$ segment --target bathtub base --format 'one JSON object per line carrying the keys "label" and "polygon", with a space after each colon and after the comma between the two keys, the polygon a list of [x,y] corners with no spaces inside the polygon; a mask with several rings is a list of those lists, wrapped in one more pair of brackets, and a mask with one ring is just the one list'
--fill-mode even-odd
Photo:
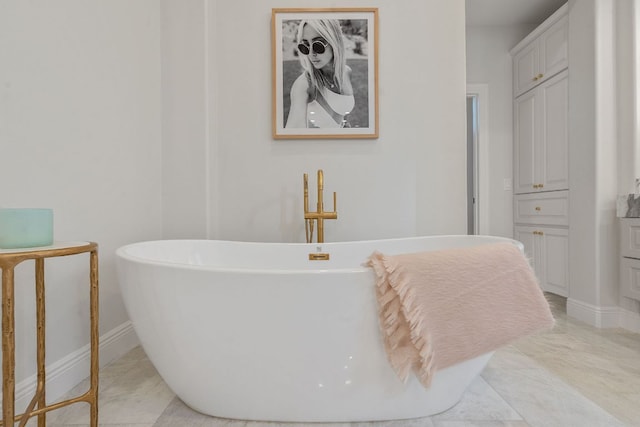
{"label": "bathtub base", "polygon": [[324,422],[360,422],[385,421],[428,417],[448,410],[459,402],[468,386],[477,377],[470,372],[481,372],[493,353],[489,353],[436,373],[431,388],[424,388],[414,376],[403,385],[399,379],[392,389],[384,390],[356,389],[349,395],[338,396],[334,395],[323,396],[320,392],[315,396],[286,395],[281,389],[270,398],[252,396],[250,391],[241,396],[228,394],[211,400],[204,396],[186,395],[181,397],[184,403],[192,409],[203,414],[221,418],[254,421],[307,423]]}

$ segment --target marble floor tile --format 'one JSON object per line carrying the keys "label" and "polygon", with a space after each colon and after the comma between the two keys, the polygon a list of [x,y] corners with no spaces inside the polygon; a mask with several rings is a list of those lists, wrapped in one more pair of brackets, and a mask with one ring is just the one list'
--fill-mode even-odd
{"label": "marble floor tile", "polygon": [[[151,363],[140,349],[135,349],[122,359],[103,369],[100,375],[99,406],[99,415],[100,425],[152,425],[175,396],[161,378]],[[89,406],[84,404],[76,404],[71,406],[52,412],[49,418],[52,426],[71,426],[88,425],[89,419]],[[141,359],[140,354],[144,355]]]}
{"label": "marble floor tile", "polygon": [[582,427],[591,426],[622,427],[624,424],[590,400],[586,398],[556,377],[548,373],[542,368],[534,367],[529,369],[484,371],[483,376],[487,381],[531,426],[550,427]]}
{"label": "marble floor tile", "polygon": [[640,335],[621,329],[598,329],[566,316],[565,307],[566,299],[548,294],[554,301],[550,303],[557,321],[556,326],[552,331],[517,341],[513,346],[582,394],[629,426],[640,426],[640,400],[633,400],[640,389]]}
{"label": "marble floor tile", "polygon": [[530,426],[527,422],[523,421],[454,421],[446,420],[444,421],[438,421],[434,422],[434,427],[528,427]]}
{"label": "marble floor tile", "polygon": [[445,420],[472,421],[476,422],[487,421],[522,420],[522,418],[490,385],[481,377],[477,377],[470,385],[458,404],[444,412],[431,417],[434,421]]}
{"label": "marble floor tile", "polygon": [[[419,418],[417,419],[399,420],[391,421],[363,422],[351,423],[349,427],[417,427],[434,427],[435,425],[434,421],[430,418]],[[315,425],[308,425],[311,427],[315,427]]]}

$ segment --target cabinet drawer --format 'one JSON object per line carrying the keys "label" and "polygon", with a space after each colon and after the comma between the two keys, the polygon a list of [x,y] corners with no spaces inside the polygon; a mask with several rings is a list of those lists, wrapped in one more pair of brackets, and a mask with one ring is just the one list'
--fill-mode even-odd
{"label": "cabinet drawer", "polygon": [[621,269],[620,275],[621,289],[621,295],[633,299],[640,300],[640,259],[623,258],[620,265]]}
{"label": "cabinet drawer", "polygon": [[620,234],[621,256],[640,259],[640,218],[620,218]]}
{"label": "cabinet drawer", "polygon": [[524,224],[563,225],[569,225],[569,218],[568,211],[569,207],[569,191],[554,191],[554,192],[530,194],[518,195],[514,197],[514,222]]}

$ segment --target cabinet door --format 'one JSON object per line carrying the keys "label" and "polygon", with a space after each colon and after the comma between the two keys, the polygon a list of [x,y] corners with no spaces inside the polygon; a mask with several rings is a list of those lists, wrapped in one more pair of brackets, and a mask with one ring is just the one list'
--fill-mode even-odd
{"label": "cabinet door", "polygon": [[620,255],[624,257],[640,259],[640,218],[619,218]]}
{"label": "cabinet door", "polygon": [[538,252],[538,246],[536,242],[538,230],[536,227],[528,226],[515,226],[514,231],[514,239],[522,243],[524,247],[524,252],[530,263],[539,281],[541,282],[542,275],[540,270],[542,266],[540,262],[540,255]]}
{"label": "cabinet door", "polygon": [[568,72],[564,71],[543,83],[534,89],[515,99],[514,107],[514,193],[520,194],[545,191],[564,190],[569,189],[568,167]]}
{"label": "cabinet door", "polygon": [[564,16],[543,33],[539,38],[539,70],[538,78],[542,81],[549,78],[568,67],[568,16]]}
{"label": "cabinet door", "polygon": [[513,57],[513,86],[514,98],[538,85],[568,67],[568,16],[565,15],[543,32],[517,53]]}
{"label": "cabinet door", "polygon": [[640,301],[640,218],[620,218],[620,253],[621,257],[620,266],[620,290],[622,296]]}
{"label": "cabinet door", "polygon": [[542,274],[540,277],[542,289],[549,292],[562,296],[568,296],[569,282],[568,264],[569,260],[568,239],[568,229],[541,228],[537,236],[540,247],[540,255],[542,259],[543,269]]}
{"label": "cabinet door", "polygon": [[566,71],[541,84],[536,90],[540,99],[538,105],[540,112],[536,118],[536,128],[540,139],[535,142],[539,145],[539,156],[535,159],[539,166],[539,173],[536,177],[538,191],[563,190],[569,189],[568,163],[568,73]]}
{"label": "cabinet door", "polygon": [[536,39],[521,51],[516,54],[513,59],[514,77],[514,96],[518,96],[523,93],[532,88],[538,83],[539,53],[539,45]]}
{"label": "cabinet door", "polygon": [[514,145],[514,192],[517,194],[535,192],[537,183],[535,169],[535,158],[536,118],[537,102],[536,91],[531,91],[517,98],[514,103],[514,134],[515,138]]}
{"label": "cabinet door", "polygon": [[620,288],[622,296],[640,301],[640,260],[631,258],[622,258],[620,265]]}
{"label": "cabinet door", "polygon": [[526,254],[539,281],[541,287],[544,291],[563,296],[568,296],[569,283],[568,264],[568,229],[562,228],[538,227],[534,225],[528,226],[514,226],[514,239],[523,243]]}

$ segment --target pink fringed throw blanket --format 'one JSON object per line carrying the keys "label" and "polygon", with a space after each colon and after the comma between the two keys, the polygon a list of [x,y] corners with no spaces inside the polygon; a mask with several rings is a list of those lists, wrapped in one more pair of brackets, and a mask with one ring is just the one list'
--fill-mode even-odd
{"label": "pink fringed throw blanket", "polygon": [[546,300],[527,260],[519,249],[511,243],[498,243],[478,246],[390,256],[376,252],[368,259],[377,276],[377,296],[381,328],[388,357],[393,368],[402,380],[406,381],[410,371],[414,370],[423,385],[428,387],[435,371],[494,350],[518,338],[553,326],[554,320]]}

